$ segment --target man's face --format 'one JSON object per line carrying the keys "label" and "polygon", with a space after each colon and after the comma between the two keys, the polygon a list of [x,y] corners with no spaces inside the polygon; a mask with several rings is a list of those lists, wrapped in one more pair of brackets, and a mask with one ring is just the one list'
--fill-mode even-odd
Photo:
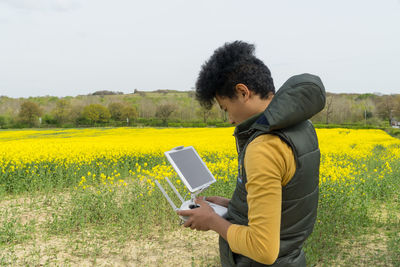
{"label": "man's face", "polygon": [[237,125],[244,121],[251,116],[248,111],[246,107],[246,103],[242,101],[243,100],[239,97],[230,99],[231,98],[225,97],[221,97],[217,95],[216,94],[216,99],[221,109],[228,113],[229,121],[232,125]]}

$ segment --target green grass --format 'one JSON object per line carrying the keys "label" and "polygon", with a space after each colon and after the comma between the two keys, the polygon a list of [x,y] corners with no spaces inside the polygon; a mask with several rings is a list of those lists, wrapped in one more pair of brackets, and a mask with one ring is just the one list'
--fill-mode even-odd
{"label": "green grass", "polygon": [[[204,233],[195,233],[179,226],[179,220],[159,191],[154,189],[149,195],[149,184],[129,175],[129,167],[137,162],[142,165],[149,161],[148,169],[159,163],[163,159],[139,157],[126,159],[124,163],[111,163],[104,161],[102,166],[92,165],[82,166],[76,175],[77,167],[73,169],[64,169],[48,164],[50,168],[45,171],[39,169],[28,180],[23,170],[1,176],[2,194],[0,198],[0,265],[10,265],[17,260],[20,265],[58,264],[77,265],[88,259],[90,264],[105,263],[107,258],[120,260],[127,264],[134,262],[145,266],[154,264],[161,265],[168,263],[168,258],[162,257],[163,253],[169,254],[172,249],[188,255],[184,262],[198,266],[218,266],[217,239],[204,242]],[[357,166],[366,164],[367,170],[359,174],[359,178],[365,178],[365,183],[356,180],[349,183],[331,181],[321,184],[317,221],[313,233],[306,242],[305,249],[309,266],[334,266],[338,264],[346,266],[364,265],[379,266],[396,266],[400,258],[400,213],[400,199],[398,192],[400,185],[400,162],[391,162],[393,172],[385,174],[384,179],[379,178],[379,172],[374,172],[375,168],[382,169],[385,163],[384,157],[387,152],[384,147],[376,146],[372,156],[353,163]],[[103,172],[110,176],[115,169],[128,181],[126,186],[116,186],[104,185],[98,178],[90,182],[91,187],[84,189],[78,186],[79,182],[76,178],[90,171],[98,176]],[[218,182],[207,191],[207,195],[219,195],[231,197],[235,183],[235,174],[231,173],[228,182]],[[214,253],[210,256],[199,254],[196,244],[212,247]],[[140,248],[135,253],[127,251],[126,246]],[[59,263],[56,259],[61,252],[67,255]],[[186,237],[190,234],[195,234],[196,240],[190,240]],[[172,236],[177,233],[185,233],[179,238]],[[207,155],[207,160],[212,160],[214,155]],[[150,251],[157,251],[156,256]]]}
{"label": "green grass", "polygon": [[[369,167],[370,172],[362,173],[359,177],[369,177],[365,183],[352,184],[342,183],[334,184],[330,183],[322,184],[320,188],[320,196],[317,221],[313,232],[306,242],[305,249],[308,262],[311,266],[315,265],[334,266],[341,257],[346,259],[344,266],[353,266],[363,264],[370,266],[391,266],[396,263],[399,256],[398,248],[400,245],[398,235],[400,223],[400,211],[398,201],[398,188],[400,188],[400,162],[394,162],[393,172],[385,175],[384,179],[378,178],[378,174],[371,170],[383,165],[384,161],[380,159],[385,155],[385,149],[379,149],[375,149],[374,156],[363,162]],[[383,243],[387,249],[380,259],[387,264],[375,265],[378,261],[374,251],[369,255],[365,245],[369,244],[373,245]],[[349,241],[358,243],[360,251],[353,252],[351,247],[343,244]],[[388,240],[379,240],[374,237],[376,231],[385,236],[389,236]],[[377,215],[384,212],[389,214],[383,220],[377,219]],[[335,188],[335,194],[324,196],[327,191],[332,192],[329,188]],[[366,257],[357,260],[357,252]],[[354,192],[351,188],[357,188]]]}

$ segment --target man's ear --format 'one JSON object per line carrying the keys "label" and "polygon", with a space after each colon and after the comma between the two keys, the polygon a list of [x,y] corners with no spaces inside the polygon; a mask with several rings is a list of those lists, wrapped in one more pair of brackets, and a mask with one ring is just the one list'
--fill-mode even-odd
{"label": "man's ear", "polygon": [[245,84],[239,83],[240,84],[236,84],[235,88],[236,94],[239,99],[244,99],[242,100],[247,101],[251,96],[251,92]]}

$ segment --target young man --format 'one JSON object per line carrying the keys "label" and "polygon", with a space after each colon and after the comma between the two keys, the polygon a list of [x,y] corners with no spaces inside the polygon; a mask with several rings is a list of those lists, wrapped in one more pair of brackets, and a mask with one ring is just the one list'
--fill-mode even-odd
{"label": "young man", "polygon": [[264,63],[254,56],[254,46],[240,41],[235,41],[218,48],[211,57],[202,67],[196,85],[196,96],[202,105],[210,108],[216,99],[221,108],[228,113],[230,122],[236,126],[235,134],[238,156],[238,174],[236,188],[231,199],[216,196],[205,199],[228,208],[228,215],[226,219],[218,216],[202,197],[196,200],[201,208],[185,211],[179,211],[179,215],[190,216],[183,226],[198,230],[213,230],[220,234],[220,254],[222,266],[305,266],[305,257],[302,247],[305,240],[311,234],[317,214],[319,171],[320,155],[316,133],[308,119],[323,109],[325,102],[325,90],[319,77],[307,74],[291,77],[276,94],[270,71]]}

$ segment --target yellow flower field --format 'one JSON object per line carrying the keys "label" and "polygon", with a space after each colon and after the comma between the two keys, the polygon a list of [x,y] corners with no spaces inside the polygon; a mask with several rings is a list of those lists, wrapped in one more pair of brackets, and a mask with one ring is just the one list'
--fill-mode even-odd
{"label": "yellow flower field", "polygon": [[[141,128],[137,129],[125,128],[113,128],[109,129],[35,130],[0,131],[0,187],[5,191],[10,191],[19,187],[8,184],[13,182],[17,184],[23,180],[30,185],[24,185],[27,189],[35,183],[35,188],[40,188],[41,180],[46,180],[54,178],[54,173],[58,174],[57,181],[67,186],[66,181],[74,183],[69,185],[87,187],[90,179],[104,184],[108,181],[120,180],[119,184],[126,184],[124,180],[128,176],[147,181],[153,186],[152,178],[161,179],[166,176],[174,176],[172,169],[165,161],[163,152],[179,145],[193,145],[205,160],[208,166],[218,179],[225,180],[235,177],[237,167],[235,142],[233,135],[233,128],[201,128],[161,129]],[[358,177],[363,180],[367,178],[358,176],[363,173],[368,173],[368,167],[362,160],[373,156],[376,149],[385,150],[383,157],[384,164],[373,169],[382,179],[386,173],[391,173],[393,163],[399,161],[400,155],[400,140],[391,137],[381,130],[318,129],[317,130],[322,155],[321,170],[321,182],[332,181],[350,181]],[[53,184],[52,180],[46,182]]]}

